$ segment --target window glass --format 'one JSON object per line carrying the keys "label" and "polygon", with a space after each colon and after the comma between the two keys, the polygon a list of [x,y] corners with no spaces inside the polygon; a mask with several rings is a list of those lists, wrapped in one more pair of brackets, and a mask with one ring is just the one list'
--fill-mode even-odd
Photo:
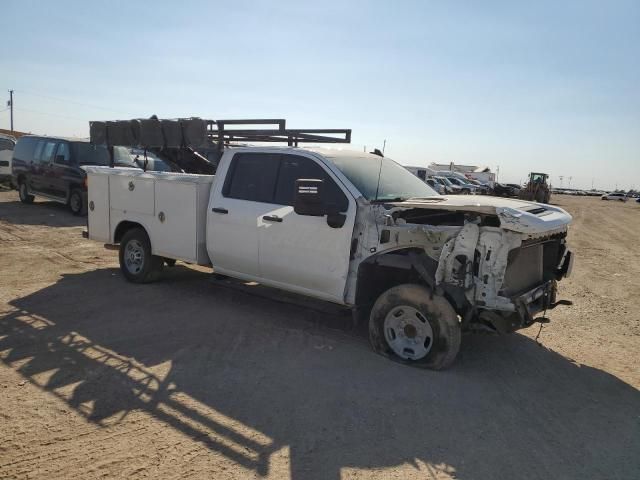
{"label": "window glass", "polygon": [[45,144],[40,157],[40,163],[44,163],[47,164],[53,160],[53,154],[58,143],[54,141],[47,141]]}
{"label": "window glass", "polygon": [[68,143],[64,142],[59,143],[56,151],[54,163],[58,164],[69,164],[70,160],[70,153]]}
{"label": "window glass", "polygon": [[243,153],[235,156],[231,165],[223,191],[224,196],[232,198],[268,203],[272,203],[273,199],[279,163],[280,154],[252,153]]}
{"label": "window glass", "polygon": [[347,198],[339,187],[321,166],[309,158],[295,155],[282,155],[275,194],[274,203],[293,206],[295,199],[295,182],[299,179],[319,179],[324,180],[324,196],[327,204],[337,205],[340,211],[346,211],[348,207],[348,202]]}
{"label": "window glass", "polygon": [[12,150],[14,149],[14,145],[13,142],[8,139],[0,138],[0,150]]}
{"label": "window glass", "polygon": [[13,154],[13,158],[19,161],[26,162],[31,161],[34,151],[34,149],[37,144],[37,139],[32,137],[21,137],[17,143]]}
{"label": "window glass", "polygon": [[88,142],[71,142],[71,148],[75,161],[79,165],[99,165],[108,166],[109,164],[110,157],[106,146],[100,145],[95,145]]}
{"label": "window glass", "polygon": [[40,162],[40,159],[46,142],[43,140],[38,140],[38,142],[36,146],[33,158],[34,163],[35,162]]}

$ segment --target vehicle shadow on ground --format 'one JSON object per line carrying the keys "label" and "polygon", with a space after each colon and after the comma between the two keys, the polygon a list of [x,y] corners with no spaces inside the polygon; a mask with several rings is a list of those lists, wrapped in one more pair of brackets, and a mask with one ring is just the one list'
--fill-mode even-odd
{"label": "vehicle shadow on ground", "polygon": [[415,478],[638,478],[640,463],[640,392],[604,371],[577,364],[519,334],[503,337],[466,336],[458,362],[449,371],[433,372],[402,366],[372,353],[361,334],[333,327],[351,317],[281,301],[269,291],[258,296],[226,286],[203,273],[177,266],[165,275],[165,281],[151,286],[127,284],[115,269],[65,275],[58,283],[10,303],[14,309],[0,319],[0,359],[34,384],[61,399],[91,421],[105,427],[121,421],[128,413],[138,409],[261,476],[268,475],[272,453],[289,446],[292,479],[339,478],[351,469],[408,468]]}
{"label": "vehicle shadow on ground", "polygon": [[0,202],[0,219],[18,225],[42,225],[60,227],[70,227],[85,226],[87,222],[87,216],[75,216],[69,211],[69,207],[58,202],[36,199],[33,204],[23,204],[19,200],[4,202]]}

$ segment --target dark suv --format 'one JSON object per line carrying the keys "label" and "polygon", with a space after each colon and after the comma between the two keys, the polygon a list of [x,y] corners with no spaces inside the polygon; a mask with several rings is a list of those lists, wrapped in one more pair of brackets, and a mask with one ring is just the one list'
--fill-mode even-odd
{"label": "dark suv", "polygon": [[106,147],[93,145],[86,140],[70,138],[30,136],[23,136],[18,141],[13,152],[12,165],[12,171],[13,183],[16,185],[23,203],[31,203],[36,195],[66,204],[75,215],[86,215],[86,174],[80,167],[84,165],[109,165],[109,154]]}

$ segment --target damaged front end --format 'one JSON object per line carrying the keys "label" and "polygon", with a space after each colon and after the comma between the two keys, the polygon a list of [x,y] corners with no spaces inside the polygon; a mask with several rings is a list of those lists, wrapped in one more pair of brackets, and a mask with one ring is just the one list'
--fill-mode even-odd
{"label": "damaged front end", "polygon": [[363,299],[363,289],[377,289],[385,287],[404,271],[409,281],[416,279],[425,283],[435,292],[446,296],[460,316],[463,329],[506,333],[527,327],[536,321],[536,314],[556,306],[556,282],[570,274],[573,257],[566,244],[567,229],[572,217],[560,208],[528,202],[486,197],[469,200],[445,196],[385,204],[360,203],[352,253],[352,270],[356,275],[358,287],[346,290],[355,304]]}

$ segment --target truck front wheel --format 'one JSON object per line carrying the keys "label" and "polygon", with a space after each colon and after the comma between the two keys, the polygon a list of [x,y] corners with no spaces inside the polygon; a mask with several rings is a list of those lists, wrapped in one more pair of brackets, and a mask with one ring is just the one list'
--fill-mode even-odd
{"label": "truck front wheel", "polygon": [[457,315],[450,303],[443,296],[434,294],[424,286],[413,284],[404,284],[392,288],[383,293],[374,304],[369,321],[369,340],[374,350],[397,361],[415,366],[437,370],[445,368],[452,364],[460,348],[461,332]]}
{"label": "truck front wheel", "polygon": [[152,254],[150,242],[147,234],[143,228],[133,228],[124,234],[120,243],[119,256],[120,268],[127,280],[136,283],[148,283],[157,280],[162,270],[163,264],[163,258]]}

